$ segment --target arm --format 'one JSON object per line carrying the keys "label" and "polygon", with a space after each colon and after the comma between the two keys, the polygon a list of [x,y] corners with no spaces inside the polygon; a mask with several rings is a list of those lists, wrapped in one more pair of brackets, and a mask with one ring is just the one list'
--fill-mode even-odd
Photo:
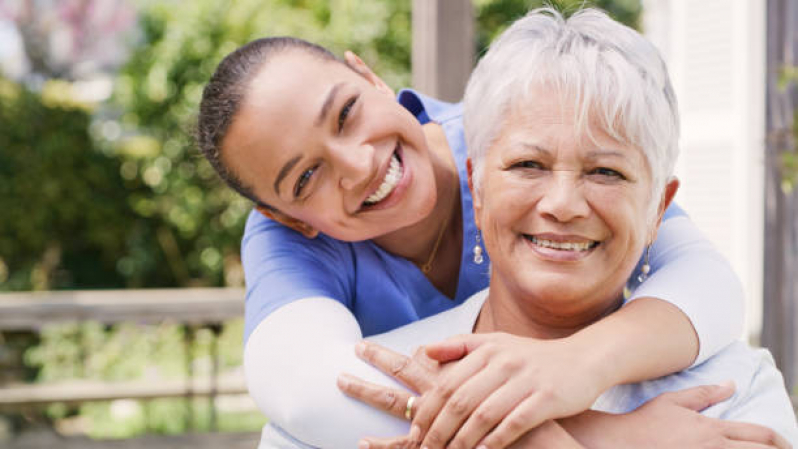
{"label": "arm", "polygon": [[354,447],[359,437],[366,434],[387,435],[406,432],[407,425],[389,416],[366,410],[364,406],[343,396],[335,386],[336,377],[343,371],[352,372],[376,382],[395,384],[354,356],[354,344],[362,338],[360,328],[347,306],[347,299],[353,296],[346,273],[352,262],[346,249],[337,251],[334,243],[321,239],[309,240],[253,212],[248,221],[242,245],[242,259],[247,281],[246,326],[244,365],[251,396],[271,422],[304,443],[326,447]]}
{"label": "arm", "polygon": [[306,298],[286,305],[269,315],[252,333],[245,347],[244,364],[250,394],[263,412],[273,422],[296,438],[307,444],[328,448],[356,448],[357,441],[364,435],[390,436],[406,433],[409,426],[405,421],[373,410],[362,404],[345,397],[336,387],[336,378],[340,372],[350,372],[371,381],[397,386],[394,382],[356,358],[353,348],[361,338],[359,327],[349,311],[337,301],[324,298]]}
{"label": "arm", "polygon": [[689,320],[698,338],[699,345],[698,354],[692,364],[698,365],[741,337],[744,323],[744,295],[741,283],[728,262],[712,245],[688,217],[678,214],[669,218],[667,212],[651,252],[652,272],[648,279],[635,290],[627,306],[643,298],[656,298],[666,301],[680,310]]}
{"label": "arm", "polygon": [[[652,273],[635,291],[629,302],[617,312],[572,336],[577,346],[589,347],[594,351],[587,356],[594,359],[595,373],[602,380],[603,390],[615,385],[651,379],[675,372],[704,361],[738,338],[742,332],[744,317],[744,302],[741,284],[728,263],[685,215],[677,215],[664,220],[651,252]],[[613,360],[612,366],[600,361]]]}

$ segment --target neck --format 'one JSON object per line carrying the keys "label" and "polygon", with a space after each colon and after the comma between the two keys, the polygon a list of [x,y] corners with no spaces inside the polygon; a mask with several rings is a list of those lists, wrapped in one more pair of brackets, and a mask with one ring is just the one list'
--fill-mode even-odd
{"label": "neck", "polygon": [[494,274],[491,279],[491,286],[489,295],[483,306],[474,328],[474,333],[502,332],[540,339],[555,339],[568,337],[618,309],[622,303],[621,295],[617,295],[612,299],[598,301],[589,297],[578,301],[563,302],[554,292],[536,298],[519,297],[519,293],[509,291],[503,288],[501,282],[496,280]]}
{"label": "neck", "polygon": [[[453,251],[451,235],[457,234],[450,231],[459,229],[461,225],[459,221],[460,205],[459,178],[456,164],[441,127],[434,123],[427,123],[423,128],[427,138],[436,184],[436,202],[431,213],[417,223],[386,235],[375,238],[374,242],[387,251],[407,259],[419,266],[427,262],[442,232],[442,239],[433,262],[447,258]],[[458,260],[460,248],[457,248]],[[442,231],[443,225],[448,228]]]}

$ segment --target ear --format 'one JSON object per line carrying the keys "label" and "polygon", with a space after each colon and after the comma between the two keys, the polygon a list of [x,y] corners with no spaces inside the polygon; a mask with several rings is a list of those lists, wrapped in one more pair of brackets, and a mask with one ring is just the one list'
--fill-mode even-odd
{"label": "ear", "polygon": [[296,219],[285,214],[276,209],[262,206],[256,206],[256,210],[265,216],[275,221],[300,233],[307,238],[312,239],[318,235],[318,230],[317,230],[303,221]]}
{"label": "ear", "polygon": [[475,190],[473,182],[473,167],[472,160],[468,157],[466,161],[467,171],[468,185],[471,192],[472,201],[472,205],[474,210],[474,217],[475,223],[477,228],[481,230],[481,213],[482,209],[481,198],[477,191]]}
{"label": "ear", "polygon": [[347,65],[377,88],[377,90],[389,95],[393,98],[395,97],[394,91],[380,78],[355,54],[351,51],[346,51],[344,54],[344,58]]}
{"label": "ear", "polygon": [[656,240],[658,230],[665,212],[672,202],[677,192],[680,185],[678,178],[672,177],[665,186],[657,212],[657,218],[649,242],[652,243]]}

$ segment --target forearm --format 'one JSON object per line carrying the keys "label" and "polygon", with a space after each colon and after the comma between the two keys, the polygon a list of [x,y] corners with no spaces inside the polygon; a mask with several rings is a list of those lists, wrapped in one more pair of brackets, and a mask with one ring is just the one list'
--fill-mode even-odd
{"label": "forearm", "polygon": [[592,410],[588,410],[577,415],[556,420],[557,422],[565,431],[581,445],[590,449],[616,449],[619,447],[616,440],[617,436],[614,432],[615,428],[611,424],[619,419],[622,419],[622,415],[616,415]]}
{"label": "forearm", "polygon": [[625,307],[632,305],[640,298],[659,298],[676,306],[689,320],[698,338],[698,354],[692,364],[699,364],[720,351],[741,336],[744,322],[744,296],[741,283],[728,262],[712,245],[687,217],[677,217],[663,222],[651,252],[652,271],[647,280],[635,289],[631,300]]}
{"label": "forearm", "polygon": [[390,385],[397,385],[391,379],[356,358],[353,347],[361,338],[359,327],[349,311],[338,302],[323,298],[308,298],[283,306],[260,323],[248,340],[245,349],[244,362],[250,394],[263,412],[276,424],[296,438],[307,444],[329,448],[347,448],[356,447],[358,439],[366,435],[379,436],[390,436],[407,433],[408,424],[344,396],[336,386],[336,378],[345,371],[370,381]]}
{"label": "forearm", "polygon": [[637,382],[658,377],[677,372],[691,365],[698,352],[698,339],[690,321],[678,308],[667,302],[651,298],[640,298],[614,313],[569,337],[573,344],[584,349],[583,353],[587,354],[588,364],[592,368],[591,375],[597,376],[603,391],[619,384]]}

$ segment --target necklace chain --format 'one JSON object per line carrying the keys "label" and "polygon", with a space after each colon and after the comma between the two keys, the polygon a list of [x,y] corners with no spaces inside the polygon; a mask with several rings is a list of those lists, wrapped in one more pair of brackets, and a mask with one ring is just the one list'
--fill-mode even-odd
{"label": "necklace chain", "polygon": [[437,239],[430,255],[426,263],[419,267],[424,274],[428,274],[432,268],[432,263],[436,256],[440,245],[445,231],[448,225],[448,219],[447,219],[438,234]]}

